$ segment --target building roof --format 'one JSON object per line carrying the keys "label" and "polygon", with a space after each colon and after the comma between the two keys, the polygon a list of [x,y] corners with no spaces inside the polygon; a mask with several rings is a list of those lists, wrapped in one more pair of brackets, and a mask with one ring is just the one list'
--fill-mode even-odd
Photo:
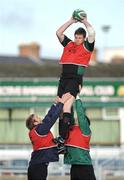
{"label": "building roof", "polygon": [[35,62],[32,58],[17,56],[0,56],[0,64],[34,64]]}
{"label": "building roof", "polygon": [[[59,77],[61,72],[61,67],[58,62],[52,59],[48,58],[44,59],[40,59],[38,60],[30,57],[12,56],[0,56],[0,77]],[[86,71],[85,74],[86,77],[124,77],[124,63],[117,64],[113,63],[109,64],[97,63],[97,64],[93,66],[89,66]]]}

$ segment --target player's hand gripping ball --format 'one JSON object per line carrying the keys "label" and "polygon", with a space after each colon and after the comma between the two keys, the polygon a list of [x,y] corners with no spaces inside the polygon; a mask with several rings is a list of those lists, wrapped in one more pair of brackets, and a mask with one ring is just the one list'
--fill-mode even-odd
{"label": "player's hand gripping ball", "polygon": [[80,9],[76,9],[73,13],[72,15],[73,19],[80,21],[84,19],[86,16],[87,18],[87,15],[85,11]]}

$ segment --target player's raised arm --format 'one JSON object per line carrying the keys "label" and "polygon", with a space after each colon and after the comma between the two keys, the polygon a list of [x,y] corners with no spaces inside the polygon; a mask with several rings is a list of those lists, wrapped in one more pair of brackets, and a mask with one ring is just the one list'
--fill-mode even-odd
{"label": "player's raised arm", "polygon": [[88,34],[88,41],[89,43],[93,43],[95,40],[95,31],[91,24],[87,21],[87,17],[84,18],[84,19],[79,22],[82,22],[84,24],[87,30]]}
{"label": "player's raised arm", "polygon": [[60,27],[56,32],[56,34],[60,42],[62,42],[64,39],[64,32],[68,27],[74,23],[75,23],[78,21],[72,18],[69,20]]}

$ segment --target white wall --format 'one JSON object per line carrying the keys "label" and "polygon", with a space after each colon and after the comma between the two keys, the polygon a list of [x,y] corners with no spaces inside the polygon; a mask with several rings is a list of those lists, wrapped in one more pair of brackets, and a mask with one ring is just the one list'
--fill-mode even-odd
{"label": "white wall", "polygon": [[104,56],[105,62],[109,63],[110,61],[111,63],[112,58],[115,57],[124,58],[124,47],[120,47],[122,48],[108,48],[104,50]]}

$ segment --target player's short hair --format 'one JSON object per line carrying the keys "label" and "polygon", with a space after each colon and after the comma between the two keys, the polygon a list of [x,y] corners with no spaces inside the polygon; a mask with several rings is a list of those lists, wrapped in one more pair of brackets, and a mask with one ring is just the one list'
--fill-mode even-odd
{"label": "player's short hair", "polygon": [[86,37],[86,33],[85,29],[80,27],[81,28],[79,28],[75,31],[74,35],[83,35],[84,39]]}
{"label": "player's short hair", "polygon": [[30,130],[32,130],[34,126],[32,120],[34,116],[34,114],[31,114],[26,120],[26,127]]}

